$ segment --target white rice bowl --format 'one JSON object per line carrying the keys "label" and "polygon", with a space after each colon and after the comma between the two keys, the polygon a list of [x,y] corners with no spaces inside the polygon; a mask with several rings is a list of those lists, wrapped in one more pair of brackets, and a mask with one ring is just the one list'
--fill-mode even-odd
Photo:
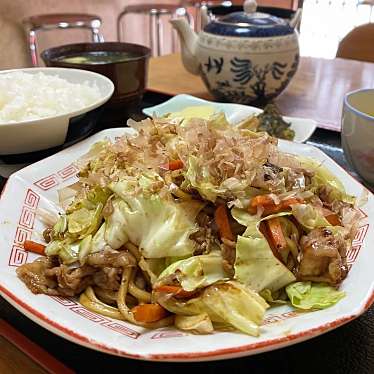
{"label": "white rice bowl", "polygon": [[82,115],[99,107],[109,100],[114,91],[114,84],[109,78],[97,73],[81,69],[43,67],[41,68],[31,68],[0,71],[0,155],[8,155],[32,152],[46,149],[61,145],[65,142],[71,118]]}
{"label": "white rice bowl", "polygon": [[96,84],[90,85],[86,80],[82,83],[71,83],[66,80],[55,75],[47,75],[41,72],[35,74],[27,73],[20,71],[16,71],[0,75],[0,123],[9,123],[25,121],[55,116],[81,109],[97,101],[100,97],[100,92]]}

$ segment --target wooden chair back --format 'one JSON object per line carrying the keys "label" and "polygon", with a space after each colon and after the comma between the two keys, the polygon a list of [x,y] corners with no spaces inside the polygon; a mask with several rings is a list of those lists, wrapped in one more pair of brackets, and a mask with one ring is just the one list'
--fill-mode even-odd
{"label": "wooden chair back", "polygon": [[338,50],[336,54],[336,57],[359,60],[361,61],[374,62],[374,23],[370,23],[359,26],[355,28],[344,37],[339,44]]}

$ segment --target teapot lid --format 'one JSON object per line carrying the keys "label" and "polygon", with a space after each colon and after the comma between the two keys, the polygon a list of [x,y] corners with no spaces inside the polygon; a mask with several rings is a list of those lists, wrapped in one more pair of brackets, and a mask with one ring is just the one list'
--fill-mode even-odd
{"label": "teapot lid", "polygon": [[288,22],[281,18],[265,13],[256,12],[257,4],[255,0],[248,0],[244,2],[244,12],[237,12],[231,13],[219,19],[212,21],[205,26],[204,31],[205,32],[217,35],[241,37],[268,37],[288,35],[294,33],[294,29],[290,26]]}

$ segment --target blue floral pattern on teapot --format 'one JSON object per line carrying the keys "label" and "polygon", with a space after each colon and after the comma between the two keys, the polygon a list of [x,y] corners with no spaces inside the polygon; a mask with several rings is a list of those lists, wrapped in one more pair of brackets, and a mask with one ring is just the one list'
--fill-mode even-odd
{"label": "blue floral pattern on teapot", "polygon": [[255,8],[255,2],[246,0],[247,13],[241,12],[233,13],[221,19],[208,23],[198,36],[194,33],[183,19],[176,19],[171,21],[180,36],[182,48],[182,60],[187,70],[194,74],[200,74],[208,90],[219,100],[244,104],[267,101],[276,97],[284,90],[296,72],[299,61],[299,52],[298,37],[294,28],[296,20],[291,25],[282,19],[262,13],[252,12]]}

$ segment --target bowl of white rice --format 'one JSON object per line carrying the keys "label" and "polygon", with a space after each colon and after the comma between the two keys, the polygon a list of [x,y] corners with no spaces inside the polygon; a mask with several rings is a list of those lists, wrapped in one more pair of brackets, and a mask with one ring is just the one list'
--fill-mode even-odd
{"label": "bowl of white rice", "polygon": [[33,152],[50,148],[63,144],[65,141],[69,125],[71,119],[84,114],[99,107],[109,100],[113,93],[114,86],[111,80],[100,74],[79,69],[61,68],[48,68],[31,68],[0,71],[0,155],[6,155]]}

